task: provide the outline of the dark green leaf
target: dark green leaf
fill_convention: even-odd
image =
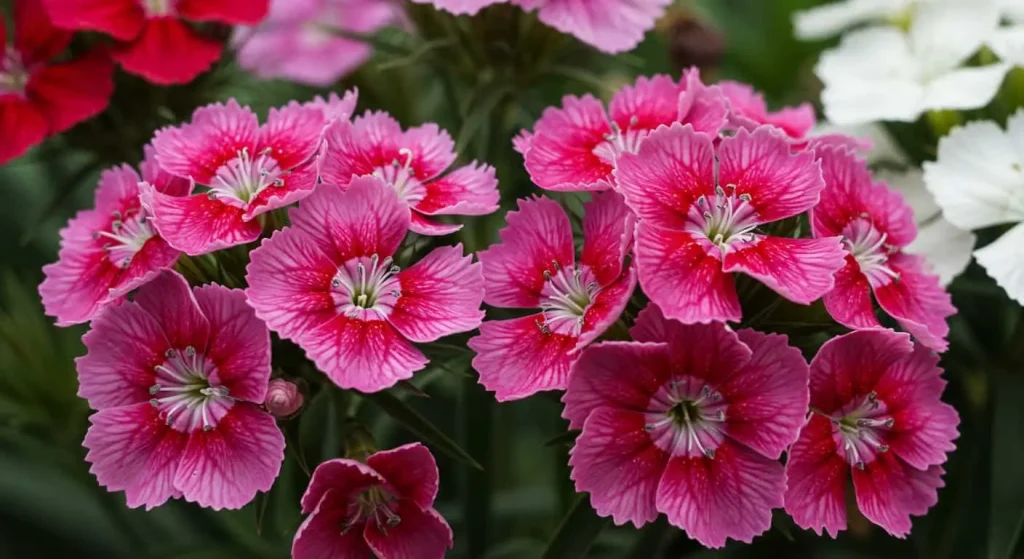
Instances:
[[[587,497],[581,496],[568,514],[562,521],[543,554],[542,559],[580,559],[584,557],[597,538],[608,524],[609,520],[598,516],[595,511],[591,508]]]
[[[406,403],[398,398],[391,391],[384,391],[365,395],[366,399],[370,400],[393,419],[438,451],[478,469],[482,469],[481,465],[471,456],[449,437]]]
[[[564,433],[562,433],[548,440],[544,444],[545,447],[568,445],[573,444],[581,431],[575,430],[569,430]]]
[[[1024,375],[1021,370],[1013,373],[1000,373],[993,376],[995,382],[992,439],[992,487],[989,535],[989,557],[995,559],[1014,557],[1024,526],[1024,478],[1021,474],[1020,466],[1024,461],[1024,447],[1020,440],[1020,434],[1024,432],[1024,406],[1020,406],[1024,398]]]

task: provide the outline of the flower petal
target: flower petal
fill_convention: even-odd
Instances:
[[[142,180],[149,183],[158,191],[171,196],[186,196],[191,193],[192,184],[188,180],[165,171],[156,160],[156,151],[151,144],[145,144],[144,149],[144,158],[140,165],[140,169]]]
[[[0,166],[22,155],[32,147],[42,142],[49,133],[47,120],[42,112],[30,104],[27,100],[11,96],[4,96],[0,101],[0,135],[6,139],[0,146]]]
[[[267,14],[269,6],[269,0],[178,0],[175,7],[178,13],[189,20],[198,21],[211,21],[221,23],[240,25],[251,25],[258,24]]]
[[[856,330],[833,338],[822,345],[810,364],[810,406],[824,414],[831,414],[856,399],[864,397],[877,387],[879,381],[891,366],[912,353],[913,347],[909,335],[881,329]]]
[[[271,372],[271,359],[270,336],[267,327],[255,314],[253,310],[246,302],[245,293],[239,289],[229,289],[217,284],[210,284],[195,288],[194,295],[200,309],[210,324],[210,338],[206,354],[217,367],[209,381],[227,387],[230,395],[234,398],[261,404],[266,394]]]
[[[635,83],[623,86],[610,101],[608,109],[610,117],[621,130],[653,130],[663,124],[667,125],[677,120],[679,96],[685,88],[676,83],[670,76],[660,74],[651,77],[639,76]]]
[[[810,418],[802,428],[798,438],[789,451],[786,467],[785,511],[791,515],[797,525],[821,535],[826,531],[834,538],[847,527],[846,506],[846,491],[850,468],[840,455],[833,437],[831,422],[824,416],[812,413]]]
[[[989,104],[999,90],[1007,74],[1012,68],[1011,64],[997,63],[984,66],[957,69],[933,79],[924,89],[924,108],[938,110],[965,110],[982,108]]]
[[[257,117],[250,108],[240,106],[233,98],[225,104],[215,103],[197,109],[193,115],[192,121],[178,127],[167,127],[157,131],[152,142],[157,162],[165,171],[181,177],[190,178],[201,184],[208,185],[213,183],[216,172],[221,166],[237,156],[243,149],[254,150],[259,132],[259,125]]]
[[[44,0],[40,1],[19,1],[15,7],[16,17],[15,25],[18,50],[24,53],[45,51],[48,56],[32,56],[31,62],[44,62],[61,52],[70,40],[70,33],[61,33],[53,27],[62,29],[99,31],[120,40],[131,40],[138,34],[144,23],[145,13],[142,5],[132,0]],[[39,49],[34,43],[54,41],[56,37],[62,37],[63,47]]]
[[[301,499],[301,508],[303,513],[311,513],[318,505],[326,500],[331,501],[337,501],[342,507],[347,507],[351,498],[356,497],[364,491],[372,487],[385,484],[386,480],[371,467],[358,461],[350,459],[333,459],[320,463],[314,471],[306,490]]]
[[[130,42],[118,44],[113,50],[113,57],[126,72],[140,76],[154,84],[162,85],[185,84],[207,70],[220,57],[223,46],[221,42],[199,34],[174,16],[160,16],[146,19],[143,29],[137,38]]]
[[[926,271],[926,264],[921,256],[898,253],[889,257],[888,265],[899,275],[899,279],[888,284],[874,289],[875,296],[881,308],[897,320],[904,329],[912,334],[920,342],[934,350],[941,352],[947,350],[948,344],[945,338],[950,331],[946,319],[956,312],[949,295],[940,284],[937,276],[932,275]]]
[[[322,495],[321,499],[315,502],[309,515],[297,530],[291,548],[291,558],[296,559],[364,559],[372,553],[364,538],[362,530],[357,527],[346,530],[339,529],[349,518],[349,502],[337,489],[328,488]]]
[[[44,66],[33,73],[26,87],[26,91],[34,102],[37,108],[45,117],[49,125],[49,134],[60,133],[79,123],[103,112],[107,107],[114,90],[113,74],[114,66],[108,54],[102,48],[96,48],[79,58],[66,62]]]
[[[622,195],[614,191],[594,193],[591,201],[584,203],[584,213],[583,226],[584,244],[580,258],[580,263],[589,266],[601,285],[607,285],[620,277],[625,256],[632,244],[632,237],[634,226],[633,214],[625,204]]]
[[[277,162],[281,169],[291,169],[311,161],[321,143],[320,135],[324,126],[323,109],[292,101],[283,107],[270,109],[265,124],[260,128],[255,153],[261,153],[269,149],[269,153]]]
[[[937,490],[945,485],[942,480],[943,470],[940,466],[933,466],[923,471],[913,468],[891,453],[879,453],[874,460],[866,465],[864,470],[853,469],[853,480],[858,508],[864,516],[893,536],[904,539],[912,529],[910,517],[923,515],[938,501]]]
[[[467,165],[456,169],[444,176],[425,183],[426,195],[414,205],[414,210],[427,215],[486,215],[498,210],[499,194],[497,188],[498,183],[494,168],[489,165],[479,164],[474,161]]]
[[[399,524],[383,526],[377,522],[367,522],[363,532],[366,542],[377,556],[398,559],[443,559],[446,550],[453,546],[453,535],[450,527],[441,515],[431,508],[422,509],[411,501],[399,500],[395,512],[400,519]]]
[[[438,469],[434,457],[426,447],[417,442],[386,450],[379,451],[368,457],[366,463],[383,477],[391,488],[395,489],[399,497],[410,500],[421,508],[428,508],[432,506],[438,492]]]
[[[190,345],[200,352],[205,352],[210,335],[210,323],[202,313],[190,287],[184,277],[172,270],[165,270],[137,291],[132,302],[152,316],[162,329],[171,348],[182,350]]]
[[[569,368],[574,358],[569,354],[576,346],[578,338],[549,332],[543,332],[538,324],[544,320],[542,313],[509,320],[489,320],[480,324],[480,334],[470,339],[466,345],[478,354],[472,360],[473,368],[479,372],[479,381],[487,390],[495,392],[495,397],[499,402],[523,398],[540,391],[564,389],[568,379]]]
[[[876,316],[871,296],[871,287],[866,276],[862,273],[859,265],[854,257],[848,255],[844,267],[838,271],[834,277],[834,288],[823,296],[823,303],[830,316],[839,323],[851,329],[882,327]]]
[[[399,140],[400,148],[411,151],[410,168],[415,171],[416,178],[421,181],[428,181],[436,177],[453,163],[457,157],[454,150],[455,144],[448,132],[441,129],[435,123],[427,123],[410,129],[402,133]]]
[[[543,3],[538,12],[538,18],[546,24],[564,33],[570,34],[601,51],[613,54],[630,50],[640,43],[646,32],[654,27],[655,20],[663,14],[666,6],[671,0],[598,0],[582,3],[569,0],[554,0]]]
[[[464,255],[461,244],[454,247],[438,247],[411,267],[398,273],[401,295],[388,318],[389,322],[408,339],[420,343],[431,342],[448,335],[472,330],[478,327],[485,314],[480,309],[484,293],[484,286],[481,264],[473,262],[472,255]]]
[[[526,169],[534,183],[544,189],[558,191],[603,190],[610,188],[612,167],[600,159],[593,151],[596,147],[606,141],[605,136],[612,132],[600,101],[589,95],[580,98],[565,96],[561,108],[548,107],[536,124],[529,150],[524,155]]]
[[[635,268],[631,265],[626,272],[615,282],[601,289],[587,308],[583,317],[583,323],[577,343],[577,350],[597,339],[601,335],[621,317],[634,291],[637,281]]]
[[[797,239],[767,236],[760,236],[751,243],[745,244],[725,253],[723,271],[728,272],[743,272],[757,279],[790,301],[802,304],[810,304],[833,289],[835,273],[843,267],[846,253],[841,246],[841,237],[832,237],[812,239]]]
[[[190,255],[199,255],[254,241],[261,235],[262,227],[257,220],[246,221],[242,218],[245,210],[211,198],[205,193],[184,197],[171,196],[158,192],[150,186],[144,184],[141,195],[144,205],[153,213],[152,222],[161,236],[173,247]]]
[[[320,159],[320,173],[324,184],[346,187],[355,176],[372,174],[376,168],[391,165],[399,156],[397,143],[402,134],[401,125],[385,112],[368,112],[352,121],[339,120],[332,123],[324,131],[326,148]],[[400,163],[406,162],[404,156]]]
[[[429,236],[444,236],[462,230],[463,224],[454,224],[441,222],[424,216],[416,211],[412,209],[410,216],[409,230],[420,235]]]
[[[339,315],[334,319],[319,327],[297,335],[293,340],[306,351],[308,357],[339,387],[369,393],[389,388],[401,380],[411,378],[413,373],[424,368],[429,360],[394,328],[391,324],[383,320],[371,321],[358,320]]]
[[[983,267],[988,275],[995,280],[998,285],[1003,288],[1009,297],[1019,303],[1024,304],[1024,257],[1021,253],[1020,248],[1024,242],[1024,223],[1014,227],[993,242],[973,252],[979,265]]]

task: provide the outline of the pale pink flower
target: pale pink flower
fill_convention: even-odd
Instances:
[[[724,98],[716,88],[703,86],[696,68],[686,73],[678,84],[668,76],[640,77],[635,84],[626,86],[613,97],[606,112],[601,102],[588,94],[581,98],[565,96],[561,107],[546,109],[531,133],[524,131],[514,142],[516,149],[524,155],[525,166],[534,183],[544,189],[557,191],[602,190],[612,188],[615,184],[612,173],[620,154],[635,152],[649,132],[660,126],[680,122],[690,124],[697,130],[716,136],[726,123],[727,106]]]
[[[428,359],[411,343],[429,343],[444,336],[476,329],[484,315],[479,309],[484,294],[481,266],[463,253],[461,245],[437,248],[405,270],[400,270],[393,258],[409,228],[409,209],[394,189],[373,176],[354,179],[346,190],[323,187],[290,212],[291,226],[276,232],[252,253],[247,272],[249,303],[272,330],[302,347],[310,359],[337,385],[366,392],[382,391],[426,366]]]
[[[494,307],[536,309],[540,311],[519,318],[487,321],[480,325],[480,334],[469,340],[468,346],[478,354],[471,363],[479,373],[479,381],[501,401],[522,398],[543,390],[564,389],[571,364],[578,356],[578,351],[592,342],[618,319],[635,288],[636,276],[632,266],[623,266],[631,242],[633,223],[632,216],[617,192],[595,193],[592,201],[584,204],[584,245],[578,261],[575,254],[571,224],[563,209],[553,200],[538,197],[519,201],[519,210],[506,215],[508,226],[500,232],[501,242],[478,254],[483,270],[486,289],[485,302]]]
[[[238,47],[237,58],[240,65],[260,78],[279,78],[307,85],[325,87],[333,84],[369,59],[372,49],[368,43],[339,36],[334,30],[371,34],[392,22],[397,14],[397,5],[385,0],[272,0],[268,17],[256,28],[237,28],[234,42]]]
[[[138,290],[132,301],[112,306],[93,320],[92,330],[82,338],[88,353],[77,360],[80,393],[97,412],[90,417],[91,424],[83,444],[89,450],[86,459],[100,484],[111,491],[125,491],[128,506],[154,508],[175,497],[216,509],[238,509],[253,499],[257,491],[268,491],[278,474],[284,457],[284,439],[272,416],[261,409],[271,369],[269,331],[246,304],[244,293],[213,284],[191,289],[182,276],[166,270]]]
[[[422,235],[446,235],[461,229],[461,225],[444,223],[434,220],[432,216],[451,215],[479,216],[489,214],[498,209],[499,195],[494,167],[474,162],[445,173],[457,157],[453,140],[448,133],[431,123],[403,131],[397,121],[384,112],[368,112],[352,121],[338,120],[324,132],[327,146],[320,163],[320,173],[324,183],[345,188],[354,177],[373,175],[391,186],[411,209],[410,229]]]
[[[881,326],[874,309],[872,294],[880,307],[923,344],[937,351],[946,351],[949,327],[945,319],[956,312],[947,293],[922,256],[905,253],[903,249],[915,239],[917,231],[913,213],[900,194],[881,182],[874,182],[865,162],[848,150],[828,147],[814,151],[821,162],[825,186],[820,202],[810,213],[814,236],[832,238],[840,234],[848,251],[845,266],[836,274],[834,288],[822,298],[826,308],[836,321],[850,328],[876,328]]]
[[[600,516],[611,516],[616,525],[630,522],[639,527],[664,513],[670,522],[707,547],[723,547],[729,538],[748,543],[771,526],[771,509],[783,506],[784,470],[778,458],[795,439],[806,414],[808,399],[808,367],[799,350],[788,345],[786,336],[745,329],[735,332],[721,323],[686,325],[665,318],[655,304],[641,312],[631,333],[636,342],[604,342],[584,350],[574,366],[563,400],[571,428],[583,429],[571,451],[570,464],[577,491],[590,492],[590,502]]]
[[[796,217],[815,205],[824,186],[819,165],[810,153],[791,154],[789,142],[769,126],[761,126],[752,132],[744,129],[720,141],[687,125],[673,124],[650,133],[636,154],[623,153],[614,176],[638,220],[635,255],[640,283],[647,295],[670,317],[686,323],[741,320],[742,313],[732,274],[739,271],[757,279],[790,301],[808,305],[832,289],[834,273],[843,266],[843,252],[839,236],[816,239],[791,238],[758,233],[760,226]]]
[[[292,559],[330,559],[378,557],[382,559],[441,559],[453,544],[453,534],[447,522],[433,507],[439,484],[436,462],[428,449],[417,442],[370,455],[365,464],[352,459],[335,459],[322,463],[316,468],[301,502],[302,512],[309,515],[297,531],[292,546]]]
[[[123,165],[106,170],[101,176],[95,195],[94,209],[80,211],[60,232],[61,244],[57,262],[43,267],[45,278],[39,289],[46,314],[55,317],[59,327],[89,321],[105,306],[147,282],[163,269],[173,266],[180,253],[159,236],[151,222],[151,215],[141,206],[139,182],[146,181],[154,189],[169,197],[184,196],[189,192],[189,182],[161,171],[154,161],[152,148],[148,144],[145,148],[145,159],[140,166],[142,177],[131,166]]]
[[[786,468],[785,508],[797,524],[821,534],[823,530],[835,537],[847,524],[847,489],[851,473],[857,506],[862,514],[894,536],[905,537],[911,529],[910,515],[922,515],[937,502],[937,489],[942,487],[943,464],[954,447],[959,419],[957,412],[939,399],[946,383],[941,377],[937,356],[925,347],[913,344],[907,334],[878,329],[857,331],[831,339],[823,345],[810,364],[810,405],[813,412],[790,450]]]
[[[275,378],[269,383],[265,401],[265,405],[268,411],[276,417],[285,418],[294,415],[301,407],[304,401],[304,397],[296,384],[287,380],[280,378]]]

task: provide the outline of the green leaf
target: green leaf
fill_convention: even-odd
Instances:
[[[559,526],[543,554],[542,559],[582,559],[609,522],[610,519],[599,517],[596,512],[590,507],[588,497],[581,496]]]
[[[996,559],[1014,557],[1024,526],[1024,478],[1020,471],[1020,464],[1024,463],[1024,446],[1020,442],[1020,433],[1024,433],[1024,406],[1020,406],[1024,398],[1024,374],[1001,373],[994,375],[992,445],[991,511],[989,533],[989,558]]]
[[[569,430],[547,440],[544,444],[545,447],[561,446],[563,445],[568,446],[574,443],[580,432],[579,430]]]
[[[413,433],[424,442],[439,451],[476,469],[484,469],[476,460],[449,437],[406,403],[389,391],[384,391],[376,393],[363,396],[372,402],[393,419]]]
[[[640,534],[636,542],[630,550],[626,559],[649,559],[656,556],[665,543],[666,537],[671,528],[666,519],[662,514],[655,521],[639,530]]]

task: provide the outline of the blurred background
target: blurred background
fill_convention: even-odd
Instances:
[[[935,508],[916,522],[908,540],[896,540],[851,511],[850,529],[835,540],[800,530],[779,510],[771,530],[750,545],[730,543],[724,550],[707,551],[662,520],[640,531],[612,526],[577,504],[566,466],[569,444],[556,395],[499,405],[477,384],[461,339],[431,355],[435,363],[409,386],[367,400],[307,386],[307,408],[299,418],[282,422],[290,448],[278,484],[243,510],[216,513],[177,501],[149,512],[126,509],[122,493],[107,493],[88,472],[81,443],[87,424],[88,406],[76,396],[75,357],[85,353],[79,340],[85,327],[56,329],[42,311],[36,291],[43,265],[57,258],[58,231],[75,211],[91,206],[93,188],[101,170],[120,162],[137,163],[154,129],[188,119],[196,105],[234,97],[263,115],[268,107],[358,86],[360,110],[385,109],[407,126],[431,120],[452,132],[463,160],[485,160],[498,168],[504,210],[468,225],[460,240],[476,250],[493,241],[515,199],[535,192],[510,141],[564,94],[589,92],[604,98],[637,76],[665,72],[677,77],[684,67],[700,66],[706,83],[728,78],[747,82],[765,93],[770,107],[816,100],[820,87],[811,70],[819,52],[833,42],[800,42],[792,37],[791,12],[819,3],[814,0],[679,0],[637,50],[618,56],[603,55],[538,23],[533,15],[499,4],[472,18],[442,15],[424,6],[407,6],[406,31],[391,29],[357,38],[373,45],[373,58],[333,88],[321,90],[253,78],[235,65],[229,51],[213,71],[186,86],[161,88],[120,72],[110,109],[0,169],[0,499],[0,557],[198,558],[285,558],[300,520],[298,501],[313,466],[342,452],[345,411],[352,410],[372,429],[382,449],[417,439],[450,446],[452,453],[436,452],[442,477],[438,508],[455,529],[454,559],[759,557],[1016,557],[1024,554],[1019,542],[1024,520],[1024,374],[1024,314],[973,266],[950,287],[960,313],[953,319],[952,348],[943,359],[949,386],[944,396],[961,414],[960,436]],[[935,139],[926,122],[891,127],[891,131],[916,163],[934,157]],[[449,456],[463,450],[481,469]],[[548,545],[564,519],[563,537]]]

